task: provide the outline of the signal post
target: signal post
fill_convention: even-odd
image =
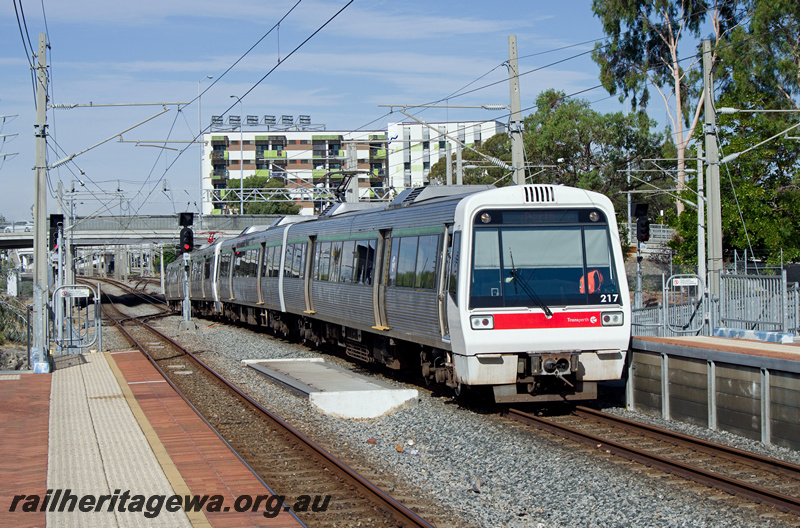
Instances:
[[[636,282],[634,296],[634,308],[642,308],[642,276],[641,263],[643,258],[641,254],[641,250],[646,247],[646,243],[650,237],[650,222],[647,216],[648,208],[648,204],[639,204],[631,203],[631,215],[636,218],[637,259]]]
[[[184,293],[184,297],[182,305],[182,319],[179,325],[179,331],[184,330],[190,330],[197,331],[197,324],[192,321],[191,316],[190,293],[189,285],[190,269],[190,253],[194,248],[193,232],[191,226],[193,223],[193,213],[179,213],[179,224],[182,228],[179,237],[180,247],[182,254],[184,273],[184,279],[183,283]]]

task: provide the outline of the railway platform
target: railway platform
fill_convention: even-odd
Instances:
[[[245,526],[288,527],[303,526],[233,452],[193,409],[184,401],[138,351],[110,352],[57,357],[55,371],[50,374],[0,373],[0,440],[6,453],[0,460],[0,526],[97,526],[234,527]]]
[[[726,431],[755,440],[800,450],[800,346],[789,344],[718,337],[686,336],[682,337],[636,337],[632,340],[627,387],[627,403],[630,408],[697,425]]]

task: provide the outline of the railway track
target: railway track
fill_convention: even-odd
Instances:
[[[784,512],[800,516],[800,466],[652,426],[636,422],[585,407],[577,407],[572,414],[555,417],[540,417],[511,408],[500,411],[507,417],[537,428],[590,446],[596,449],[640,463],[755,502],[772,506]]]
[[[298,518],[310,527],[344,526],[407,527],[429,527],[434,526],[398,501],[227,381],[198,357],[143,321],[126,315],[112,302],[104,302],[103,311],[132,345],[142,351],[173,387],[198,413],[254,472],[265,483],[278,495],[285,496],[285,504],[292,504],[300,495],[331,495],[330,503],[325,511],[297,512]],[[114,286],[130,291],[129,287],[117,282]]]

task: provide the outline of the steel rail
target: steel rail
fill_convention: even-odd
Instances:
[[[320,456],[324,461],[328,462],[342,478],[354,485],[367,497],[385,511],[391,513],[401,526],[429,528],[435,528],[433,526],[330,453],[281,418],[265,408],[231,383],[195,355],[158,330],[137,319],[127,319],[137,321],[140,325],[161,338],[193,360],[240,398],[255,408],[297,441]],[[140,343],[123,328],[121,324],[117,325],[141,351],[185,401],[189,402],[179,389],[173,384]]]
[[[505,409],[502,413],[509,418],[593,447],[643,464],[648,467],[654,467],[675,475],[736,495],[746,498],[754,502],[769,504],[784,512],[800,515],[800,498],[793,497],[695,467],[629,446],[583,431],[514,409]]]
[[[749,464],[759,469],[764,469],[800,481],[800,466],[789,462],[764,456],[751,452],[689,436],[677,432],[638,422],[583,406],[579,406],[574,410],[577,416],[597,419],[625,429],[632,432],[642,433],[654,439],[679,445],[714,456],[725,457],[737,462]]]
[[[273,496],[276,495],[272,489],[244,459],[239,454],[219,432],[200,412],[166,374],[152,357],[148,353],[143,345],[121,324],[126,321],[138,321],[134,318],[126,317],[119,319],[110,318],[112,322],[122,333],[126,340],[138,349],[178,395],[217,436],[231,452]],[[110,306],[121,315],[125,316],[109,299],[109,303],[104,303],[102,309],[105,310]],[[289,512],[301,525],[306,526],[297,517],[295,513],[290,509]]]

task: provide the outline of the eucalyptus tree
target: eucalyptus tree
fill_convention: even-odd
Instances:
[[[678,189],[684,186],[686,149],[699,120],[703,97],[697,65],[699,61],[697,51],[704,32],[710,29],[714,47],[729,37],[731,32],[747,14],[747,6],[743,1],[731,0],[593,0],[593,11],[602,22],[605,34],[609,37],[607,43],[598,43],[592,56],[601,68],[601,81],[610,94],[620,93],[621,99],[629,97],[633,107],[646,108],[650,101],[650,87],[656,90],[664,106],[674,135],[672,139],[676,148]],[[684,207],[678,200],[676,205],[679,215]]]

